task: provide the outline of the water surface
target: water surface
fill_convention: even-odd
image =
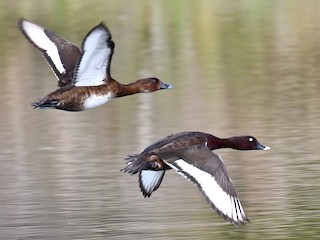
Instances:
[[[318,145],[320,111],[319,28],[319,1],[277,1],[148,1],[4,1],[0,2],[1,21],[0,54],[1,81],[0,100],[0,239],[246,239],[317,239],[320,233],[320,208],[319,149]],[[175,85],[175,89],[121,98],[95,109],[79,113],[73,113],[54,110],[34,110],[29,104],[56,88],[56,79],[39,52],[28,43],[16,28],[16,21],[21,16],[40,24],[79,45],[88,30],[103,20],[112,32],[116,47],[112,65],[112,76],[124,84],[141,77],[154,76]],[[137,176],[130,176],[120,172],[126,155],[142,151],[146,146],[166,135],[185,130],[204,131],[223,137],[246,134],[254,135],[264,144],[272,147],[271,151],[249,151],[219,150],[251,222],[239,229],[227,223],[215,213],[205,201],[196,187],[172,171],[168,172],[160,188],[148,199],[143,198],[138,186]]]

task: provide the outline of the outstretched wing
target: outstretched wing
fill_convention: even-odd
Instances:
[[[75,74],[74,81],[75,86],[95,86],[100,85],[105,83],[105,81],[111,78],[110,73],[110,69],[111,59],[113,54],[114,48],[114,43],[111,34],[106,26],[101,22],[98,26],[94,27],[87,35],[84,40],[82,46],[82,55],[78,63]]]
[[[212,152],[203,144],[189,148],[182,152],[181,159],[170,162],[165,162],[171,167],[177,171],[177,173],[183,176],[198,186],[199,189],[206,199],[215,210],[227,220],[236,225],[244,224],[248,220],[245,214],[230,178],[222,161],[218,155]]]
[[[76,64],[81,54],[80,49],[74,45],[70,42],[58,36],[54,33],[48,30],[25,19],[22,18],[18,20],[18,26],[21,31],[28,40],[33,45],[41,51],[53,71],[58,79],[58,86],[62,87],[70,83],[73,77]]]

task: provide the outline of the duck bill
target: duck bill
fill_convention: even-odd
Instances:
[[[160,89],[167,89],[174,88],[174,86],[170,84],[168,84],[161,82],[160,85]]]
[[[268,146],[265,146],[259,143],[256,148],[258,150],[269,150],[272,149]]]

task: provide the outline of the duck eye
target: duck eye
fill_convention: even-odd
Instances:
[[[253,141],[253,138],[250,137],[248,140],[251,142]]]
[[[158,79],[156,78],[151,78],[151,82],[153,83],[157,83]]]

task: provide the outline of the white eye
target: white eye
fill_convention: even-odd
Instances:
[[[253,138],[250,137],[248,140],[251,142],[253,141]]]

